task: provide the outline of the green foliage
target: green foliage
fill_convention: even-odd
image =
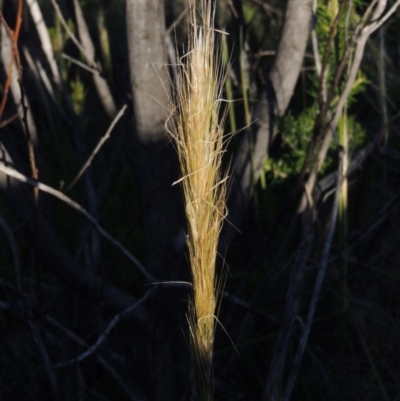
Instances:
[[[350,154],[365,144],[367,140],[367,135],[364,128],[355,116],[347,116],[347,127],[349,134],[349,148]]]
[[[110,44],[110,40],[108,30],[105,22],[104,11],[101,9],[98,16],[98,26],[100,46],[104,64],[104,69],[108,76],[112,76],[112,62]]]
[[[80,115],[82,113],[83,107],[86,97],[86,92],[85,85],[82,81],[80,77],[80,75],[81,74],[77,73],[75,79],[70,81],[71,95],[71,99],[73,108],[76,115]]]
[[[266,187],[265,181],[271,185],[283,183],[287,178],[295,176],[299,174],[303,166],[309,144],[313,136],[315,122],[318,116],[319,110],[318,102],[319,78],[315,70],[307,76],[311,84],[307,92],[307,96],[312,99],[312,105],[304,109],[297,115],[290,111],[279,121],[278,126],[279,149],[265,160],[262,175],[262,188]],[[326,67],[325,82],[326,88],[332,85],[334,74],[343,56],[346,44],[352,34],[352,30],[360,18],[353,8],[349,12],[345,12],[340,16],[338,27],[334,36],[333,45],[329,54]],[[317,12],[317,22],[316,29],[318,40],[319,56],[322,61],[327,44],[333,22],[338,12],[338,1],[331,0],[326,2],[319,2]],[[350,153],[365,143],[366,137],[365,132],[355,115],[349,115],[347,121],[349,136],[349,149]],[[359,70],[346,102],[348,108],[355,103],[359,95],[365,92],[370,82],[363,71]],[[321,167],[319,174],[323,174],[335,165],[337,157],[334,151],[327,156]],[[335,95],[330,105],[332,112],[338,104],[339,97],[343,90],[347,75],[346,73],[335,90]],[[337,139],[330,144],[332,149],[337,147]]]
[[[58,17],[55,16],[54,21],[54,26],[48,27],[48,30],[55,54],[59,56],[62,51],[68,39],[68,35],[65,32]],[[72,33],[76,34],[75,25],[69,17],[66,21],[68,27]]]
[[[319,59],[323,60],[324,55],[327,50],[327,46],[330,44],[330,50],[328,54],[328,59],[325,68],[324,83],[326,87],[333,84],[333,80],[336,69],[344,56],[345,50],[351,40],[355,28],[360,19],[360,17],[351,4],[346,6],[341,14],[336,28],[334,32],[333,41],[329,44],[329,39],[332,34],[332,27],[339,11],[339,3],[335,0],[331,0],[323,2],[319,2],[317,9],[317,17],[316,32],[318,40]],[[360,75],[355,86],[352,90],[357,90],[351,95],[358,93],[366,87],[361,84],[366,84],[365,76],[359,71]],[[341,93],[347,77],[345,73],[339,84],[335,89],[335,93]],[[313,84],[318,85],[320,77],[316,77]],[[333,102],[332,106],[336,105]]]
[[[317,105],[306,109],[297,116],[290,112],[285,115],[281,120],[279,124],[279,130],[280,144],[278,154],[267,158],[264,164],[264,172],[266,181],[269,185],[273,185],[283,183],[287,178],[297,176],[300,172],[304,163],[308,147],[313,135],[314,124],[317,116]],[[349,147],[351,152],[365,144],[366,138],[366,134],[364,129],[355,116],[348,116],[347,121],[349,136]],[[319,173],[323,174],[335,165],[336,157],[333,152],[325,161]],[[331,144],[332,149],[336,147],[336,141]]]
[[[263,21],[262,15],[259,13],[257,5],[254,3],[248,2],[244,2],[243,5],[243,11],[245,22],[250,26],[252,26],[256,34],[258,34],[262,33],[262,29],[261,28]]]
[[[290,176],[298,175],[303,165],[309,143],[312,137],[314,123],[317,113],[317,106],[315,105],[305,110],[297,116],[290,112],[285,115],[280,121],[278,130],[281,143],[278,157],[271,156],[264,162],[264,171],[266,175],[267,181],[271,185],[280,183]]]

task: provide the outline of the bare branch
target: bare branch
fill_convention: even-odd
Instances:
[[[130,313],[143,303],[155,290],[150,290],[139,300],[132,305],[127,308],[123,311],[114,316],[114,317],[108,325],[106,329],[100,336],[94,345],[93,345],[86,351],[77,357],[64,362],[58,363],[51,368],[56,369],[61,369],[72,365],[81,362],[93,354],[102,344],[107,338],[110,333],[118,322],[126,315]]]
[[[140,401],[143,399],[135,394],[133,394],[131,390],[126,384],[118,373],[113,366],[111,366],[98,352],[95,357],[99,363],[115,380],[119,384],[123,390],[127,395],[131,401]],[[81,338],[50,316],[45,316],[45,320],[52,325],[59,329],[65,334],[73,341],[83,347],[88,348],[87,343]]]
[[[269,76],[268,83],[264,88],[253,114],[253,133],[247,133],[243,138],[234,163],[234,174],[230,196],[228,200],[229,218],[233,225],[225,224],[220,243],[220,252],[224,253],[225,248],[232,240],[238,231],[233,227],[239,227],[254,192],[254,183],[258,181],[268,151],[268,147],[272,139],[272,131],[275,118],[284,114],[291,99],[301,69],[310,28],[312,11],[311,0],[289,0],[286,11],[284,26],[273,66]]]
[[[80,41],[85,52],[85,55],[90,65],[98,69],[102,70],[100,63],[96,60],[94,44],[91,38],[87,24],[85,20],[81,6],[77,0],[73,0],[75,12],[77,28],[79,33]],[[106,80],[101,75],[93,75],[92,78],[101,103],[105,111],[110,118],[114,118],[117,113],[117,108],[109,86]]]
[[[9,176],[28,184],[59,199],[71,207],[79,212],[89,220],[101,235],[122,252],[138,269],[148,280],[155,281],[155,278],[149,274],[141,263],[118,241],[104,230],[93,216],[87,212],[88,211],[63,193],[38,181],[35,181],[13,169],[4,165],[3,163],[0,163],[0,171],[2,171]]]
[[[56,0],[51,0],[51,1],[56,13],[68,36],[77,47],[88,62],[92,67],[96,67],[96,65],[93,65],[93,60],[92,60],[86,55],[86,51],[72,31],[70,29],[67,23],[64,18],[60,8]]]
[[[117,123],[123,115],[128,105],[124,105],[119,112],[115,117],[111,123],[107,131],[103,137],[102,137],[84,165],[73,180],[65,191],[68,192],[76,183],[84,173],[91,164],[93,160],[103,145],[110,137],[111,132]]]
[[[42,13],[39,4],[37,0],[27,0],[27,4],[40,39],[41,44],[43,52],[44,53],[49,65],[55,82],[60,89],[61,87],[61,77],[59,69],[55,59],[48,28],[47,27]]]
[[[325,274],[336,225],[340,192],[343,179],[343,149],[339,149],[339,156],[338,179],[337,181],[335,197],[332,207],[329,229],[324,248],[312,297],[305,326],[301,338],[291,371],[285,390],[283,401],[289,401],[300,367],[301,363],[308,340],[309,335],[314,318],[315,311],[318,303]]]
[[[332,120],[329,124],[320,149],[317,156],[315,165],[305,185],[307,192],[312,193],[317,179],[318,173],[325,159],[335,130],[344,107],[346,103],[352,87],[357,76],[363,56],[366,43],[370,36],[380,25],[376,25],[375,22],[371,22],[362,29],[359,35],[356,28],[356,36],[352,39],[356,42],[356,47],[353,59],[344,89],[341,94],[337,105],[333,114]],[[374,19],[378,19],[384,11],[384,7],[381,6],[383,0],[380,0],[373,14]],[[299,214],[306,209],[307,202],[305,194],[304,193],[298,209]],[[393,7],[396,6],[396,9],[400,4],[400,0],[398,0],[388,12],[389,13],[393,13]],[[386,19],[386,13],[383,19]],[[363,19],[365,19],[366,12]]]
[[[70,61],[83,69],[88,71],[93,74],[97,75],[101,75],[102,73],[98,68],[92,67],[70,56],[64,53],[62,53],[62,58],[63,58]]]
[[[0,225],[5,233],[10,245],[12,252],[14,261],[15,269],[15,273],[18,292],[21,294],[22,292],[22,270],[18,253],[18,246],[12,231],[0,213]]]
[[[53,393],[56,400],[61,400],[61,393],[58,384],[54,369],[51,365],[50,357],[48,353],[41,337],[40,330],[38,326],[38,323],[33,321],[30,316],[28,320],[33,336],[34,340],[37,346],[43,360],[45,370],[46,370]]]

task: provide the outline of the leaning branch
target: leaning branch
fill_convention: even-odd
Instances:
[[[137,268],[149,281],[156,281],[154,277],[149,274],[141,263],[118,241],[102,228],[96,219],[83,207],[63,193],[47,185],[32,179],[11,168],[6,166],[2,163],[0,163],[0,171],[4,172],[7,175],[49,194],[57,198],[76,210],[89,220],[100,234],[123,253]]]

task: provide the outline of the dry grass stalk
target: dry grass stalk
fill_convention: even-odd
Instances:
[[[216,314],[218,286],[216,279],[215,267],[218,240],[222,224],[226,211],[225,207],[226,179],[221,177],[221,162],[224,149],[224,140],[223,131],[225,119],[225,112],[220,116],[220,107],[224,75],[221,68],[219,51],[216,47],[215,32],[213,23],[214,9],[209,0],[200,0],[199,9],[196,9],[195,0],[190,0],[190,28],[188,52],[179,62],[180,74],[180,81],[177,89],[175,106],[172,114],[174,123],[172,134],[178,151],[182,176],[181,180],[184,193],[188,226],[188,234],[187,241],[193,281],[193,295],[189,307],[189,320],[195,364],[197,395],[199,401],[211,400],[213,391],[211,375]]]

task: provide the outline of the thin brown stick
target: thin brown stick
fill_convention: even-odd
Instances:
[[[177,18],[166,30],[164,35],[167,36],[169,35],[185,16],[187,13],[189,9],[189,6],[186,6],[182,11]]]
[[[90,165],[97,154],[106,141],[110,138],[111,133],[113,129],[123,115],[128,105],[124,105],[119,112],[115,117],[110,125],[110,126],[104,136],[102,137],[84,165],[70,184],[64,192],[68,192],[76,183],[79,180]]]
[[[338,178],[336,185],[335,198],[332,207],[328,231],[322,256],[318,269],[318,273],[311,301],[308,312],[305,326],[303,331],[290,374],[285,390],[283,401],[289,401],[300,367],[301,362],[303,358],[304,352],[308,341],[309,335],[314,318],[315,311],[318,303],[325,274],[327,268],[328,260],[331,248],[337,220],[340,191],[342,185],[343,175],[343,168],[344,152],[342,148],[339,148],[339,155]]]
[[[22,7],[23,3],[22,0],[19,0],[18,5],[18,9],[16,19],[15,31],[13,32],[8,25],[4,18],[2,11],[0,11],[0,21],[4,26],[11,40],[13,48],[8,70],[7,78],[4,86],[3,95],[0,105],[0,119],[4,111],[5,105],[7,101],[9,89],[11,84],[13,65],[15,58],[18,56],[17,45],[20,30],[22,22]],[[19,69],[19,76],[21,75],[21,71]]]
[[[400,5],[400,0],[397,1],[381,19],[381,16],[384,10],[381,6],[382,2],[379,0],[373,14],[370,6],[366,12],[362,20],[365,24],[368,20],[366,16],[368,14],[372,18],[370,23],[365,25],[362,29],[360,23],[353,36],[353,42],[355,45],[355,50],[353,59],[345,85],[338,102],[333,113],[333,117],[327,128],[317,155],[315,164],[308,178],[306,185],[310,194],[313,191],[321,165],[324,161],[341,114],[357,75],[363,56],[365,47],[368,39],[372,33],[382,25],[382,23],[388,19]],[[304,192],[303,196],[298,208],[299,213],[303,211],[307,204]]]
[[[129,388],[120,375],[102,356],[97,353],[96,358],[98,362],[114,379],[120,386],[129,398],[132,401],[143,401],[135,394],[133,394],[132,390]],[[88,344],[80,337],[57,321],[52,317],[46,314],[45,318],[46,322],[59,329],[69,338],[74,342],[85,348],[89,348]]]
[[[109,234],[106,230],[102,228],[98,222],[87,210],[60,191],[40,182],[32,180],[32,179],[11,168],[6,166],[2,163],[0,163],[0,170],[9,176],[28,184],[37,189],[47,193],[57,198],[82,214],[85,218],[90,221],[102,237],[106,239],[123,253],[138,269],[149,281],[157,281],[153,276],[149,274],[141,263],[117,240]]]
[[[108,337],[111,332],[120,320],[125,316],[131,313],[145,301],[153,294],[155,290],[150,290],[137,301],[132,305],[127,308],[114,316],[102,334],[98,338],[96,342],[84,352],[78,356],[69,360],[62,362],[56,364],[52,366],[52,369],[62,369],[75,364],[82,362],[90,356],[95,353]]]
[[[21,101],[23,113],[22,121],[24,123],[27,141],[29,160],[31,171],[31,175],[34,180],[38,180],[38,170],[36,165],[33,142],[32,142],[27,115],[27,107],[25,103],[25,97],[24,88],[22,82],[22,67],[19,53],[17,45],[22,21],[22,8],[23,4],[22,0],[19,0],[16,21],[15,33],[12,31],[5,20],[1,10],[0,13],[0,21],[4,26],[11,41],[12,45],[12,53],[10,61],[9,72],[5,86],[5,90],[2,102],[0,106],[0,118],[2,114],[7,100],[7,95],[11,82],[14,59],[17,65],[18,77],[18,81],[21,93]],[[38,205],[39,197],[39,192],[37,188],[34,188],[34,196],[35,204]]]
[[[19,115],[18,114],[14,114],[14,115],[8,118],[0,123],[0,129],[6,126],[19,117]]]
[[[53,6],[58,17],[68,36],[80,51],[87,61],[91,67],[95,68],[97,67],[96,65],[90,57],[88,57],[84,48],[80,42],[68,26],[68,25],[64,18],[61,10],[56,0],[51,0]]]

